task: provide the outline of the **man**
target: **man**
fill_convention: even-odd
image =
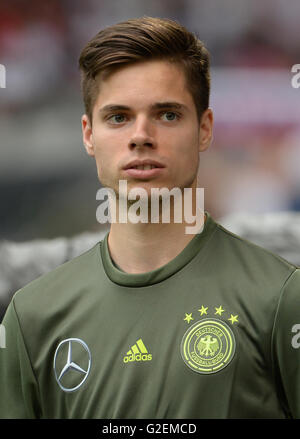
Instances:
[[[0,412],[2,417],[57,418],[270,418],[300,417],[300,316],[299,269],[279,257],[228,232],[206,212],[204,222],[198,221],[196,182],[200,153],[206,150],[211,142],[213,117],[209,105],[209,56],[202,43],[184,28],[172,21],[145,17],[106,28],[93,38],[81,53],[80,64],[83,74],[83,91],[86,113],[82,118],[83,140],[88,154],[95,157],[100,181],[115,195],[117,213],[124,214],[124,193],[119,190],[120,181],[126,181],[128,190],[138,191],[145,202],[153,189],[191,189],[190,206],[195,214],[193,233],[186,233],[187,221],[176,222],[175,209],[169,223],[163,222],[164,205],[161,197],[158,222],[114,222],[105,238],[88,251],[29,284],[14,295],[3,321],[6,331],[6,348],[0,352]],[[133,204],[126,199],[126,212]]]

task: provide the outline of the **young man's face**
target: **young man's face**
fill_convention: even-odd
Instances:
[[[88,154],[95,157],[99,179],[104,187],[112,188],[117,194],[120,180],[127,180],[128,191],[135,187],[145,188],[150,197],[152,188],[182,188],[196,187],[199,158],[199,151],[204,151],[210,144],[212,133],[212,113],[210,109],[205,111],[199,124],[195,105],[192,96],[187,88],[185,76],[180,67],[165,61],[148,61],[122,67],[105,79],[101,79],[99,93],[93,109],[92,128],[86,115],[82,117],[83,140]],[[146,168],[135,168],[147,164]]]

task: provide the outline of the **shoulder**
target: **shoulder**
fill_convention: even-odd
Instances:
[[[12,298],[17,313],[21,315],[27,315],[31,316],[35,314],[42,315],[46,313],[54,312],[61,307],[67,306],[71,302],[81,295],[83,290],[92,282],[95,275],[99,270],[99,264],[101,263],[100,250],[101,240],[89,250],[36,279],[17,291]]]
[[[217,223],[216,231],[214,235],[215,241],[214,249],[225,269],[231,271],[237,281],[243,277],[262,287],[264,287],[278,290],[284,284],[291,274],[297,270],[297,266],[277,254],[230,231],[221,225]]]
[[[293,264],[299,266],[300,262],[300,212],[273,212],[257,214],[241,213],[230,214],[220,219],[219,222],[228,229],[240,236],[265,248],[279,255]]]

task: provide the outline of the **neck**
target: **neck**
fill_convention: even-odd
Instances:
[[[188,244],[196,234],[202,231],[203,225],[206,219],[202,212],[198,211],[197,217],[193,224],[184,222],[178,223],[174,222],[168,223],[139,223],[135,224],[131,223],[112,223],[108,238],[108,243],[110,254],[115,263],[124,271],[128,273],[142,273],[154,270],[166,264],[176,257]],[[189,233],[185,232],[190,229]]]

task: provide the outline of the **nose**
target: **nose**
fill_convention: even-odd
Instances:
[[[156,147],[156,143],[154,137],[154,129],[151,123],[146,117],[137,117],[137,118],[133,126],[133,130],[129,142],[128,148],[133,149],[137,147],[152,147],[152,148]]]

